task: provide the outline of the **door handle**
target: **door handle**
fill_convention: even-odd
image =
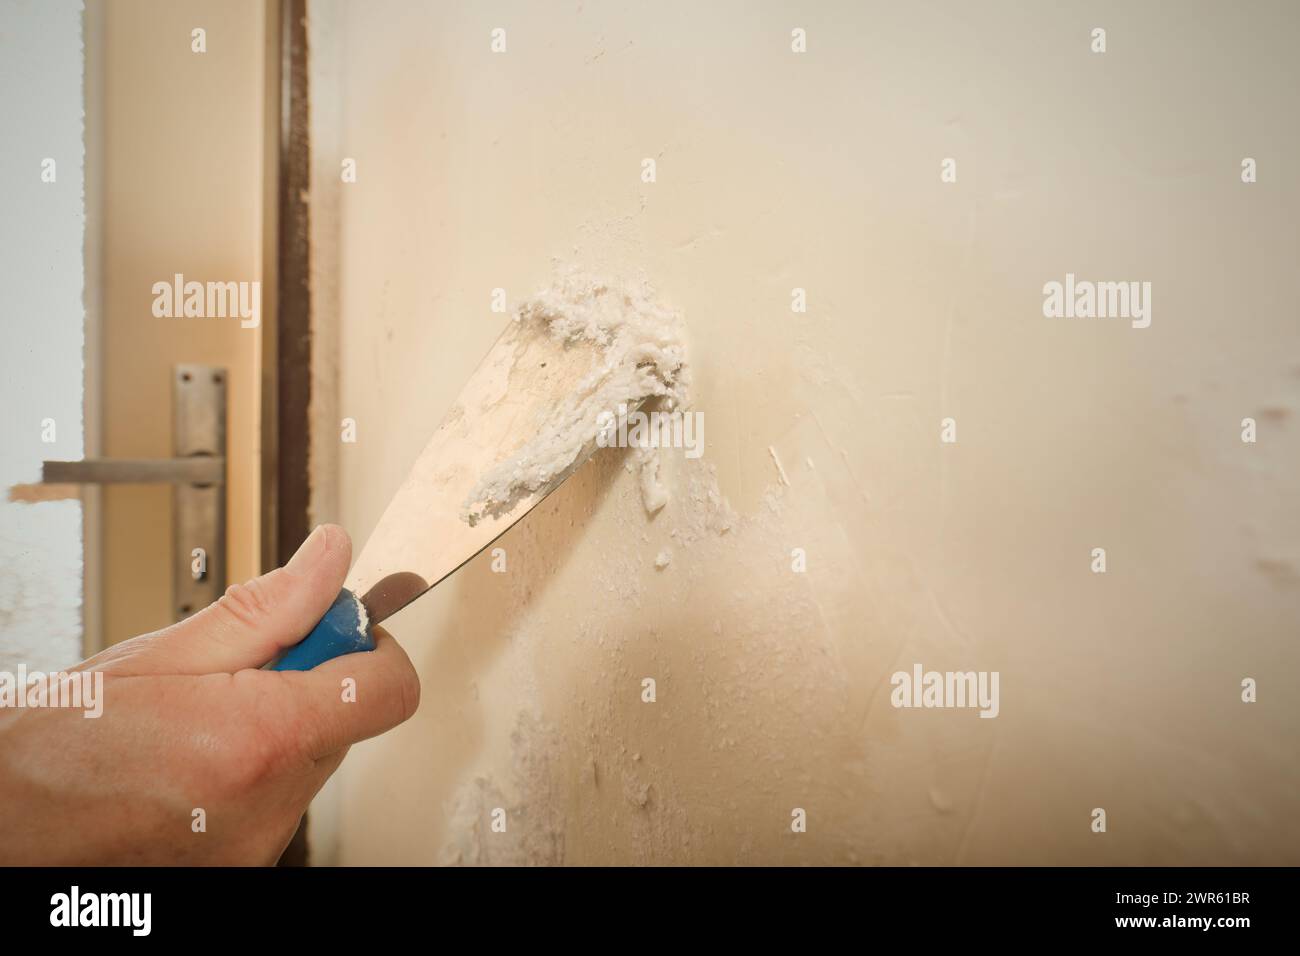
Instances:
[[[48,484],[94,484],[167,483],[173,485],[173,616],[178,621],[220,598],[226,587],[226,369],[219,367],[188,363],[175,365],[172,378],[173,457],[157,459],[90,458],[78,461],[44,461],[41,482]]]
[[[42,482],[52,484],[69,483],[86,484],[151,483],[198,484],[224,484],[225,458],[211,457],[163,459],[127,459],[93,458],[76,461],[47,461],[43,463]]]

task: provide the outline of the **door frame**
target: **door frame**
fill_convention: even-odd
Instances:
[[[262,555],[263,571],[284,565],[311,530],[310,444],[311,440],[312,356],[310,225],[310,150],[307,0],[269,0],[267,7],[267,150],[274,149],[278,177],[267,177],[264,255],[264,277],[274,284],[276,305],[272,320],[263,328],[262,407],[263,442]],[[306,814],[277,865],[303,866],[308,864],[307,819]]]

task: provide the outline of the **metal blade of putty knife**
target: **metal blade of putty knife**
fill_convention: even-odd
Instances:
[[[344,590],[312,633],[269,666],[278,670],[306,670],[334,657],[375,647],[369,628],[389,617],[458,569],[505,532],[591,456],[595,442],[590,443],[563,475],[472,525],[460,516],[468,497],[487,470],[507,458],[537,433],[556,405],[601,359],[597,347],[585,340],[558,342],[541,324],[511,321],[465,386],[400,486],[350,571]]]

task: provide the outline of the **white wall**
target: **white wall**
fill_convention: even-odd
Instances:
[[[319,862],[1296,863],[1300,836],[1293,810],[1300,711],[1285,679],[1300,662],[1300,512],[1294,507],[1300,332],[1290,291],[1300,193],[1286,163],[1296,154],[1297,14],[1289,4],[1185,4],[413,3],[314,5],[319,170],[356,158],[359,182],[329,187],[338,245],[319,250],[337,288],[340,415],[358,421],[358,443],[338,446],[338,515],[361,542],[504,319],[488,310],[495,286],[517,301],[547,282],[553,258],[602,271],[643,271],[686,316],[709,447],[701,463],[671,458],[672,503],[648,521],[618,453],[603,453],[505,538],[510,573],[493,575],[484,556],[389,623],[422,671],[421,713],[400,730],[353,750],[314,826]],[[1001,672],[1001,716],[891,708],[889,676],[912,666]],[[1066,276],[1152,282],[1153,324],[1043,318],[1043,284]],[[1259,183],[1239,181],[1243,156],[1259,160]],[[1240,702],[1243,677],[1259,679],[1259,703]],[[1240,442],[1242,418],[1259,419],[1259,442]],[[791,314],[791,288],[807,289],[808,313]],[[1109,572],[1090,572],[1092,548],[1107,548]],[[942,418],[957,420],[957,444],[939,443]],[[1105,55],[1088,49],[1095,26],[1109,30]],[[792,28],[807,29],[808,53],[790,52]],[[507,53],[490,53],[492,28],[507,29]],[[944,157],[958,160],[957,183],[939,182]],[[1090,832],[1094,807],[1108,810],[1108,833]],[[657,160],[658,182],[640,182],[642,158]],[[791,833],[792,809],[808,811],[808,833]],[[641,702],[642,678],[658,681],[657,703]],[[790,571],[794,547],[807,551],[808,573]],[[496,807],[507,810],[506,834],[488,827]]]
[[[84,232],[82,3],[78,0],[53,0],[43,3],[0,0],[0,247],[0,483],[0,668],[48,669],[67,665],[81,658],[82,614],[82,509],[77,499],[31,502],[9,500],[11,486],[39,481],[43,459],[81,459],[83,452],[83,242]]]

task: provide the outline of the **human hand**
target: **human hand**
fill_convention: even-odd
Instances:
[[[112,646],[68,672],[103,673],[102,716],[87,720],[80,709],[44,707],[0,711],[0,863],[108,865],[273,864],[287,845],[311,799],[339,765],[351,744],[384,732],[411,717],[419,702],[419,679],[406,653],[382,628],[374,628],[376,650],[335,658],[310,671],[269,671],[257,669],[311,631],[339,593],[351,560],[351,542],[343,528],[318,526],[285,567],[229,589],[221,599],[182,623]]]

